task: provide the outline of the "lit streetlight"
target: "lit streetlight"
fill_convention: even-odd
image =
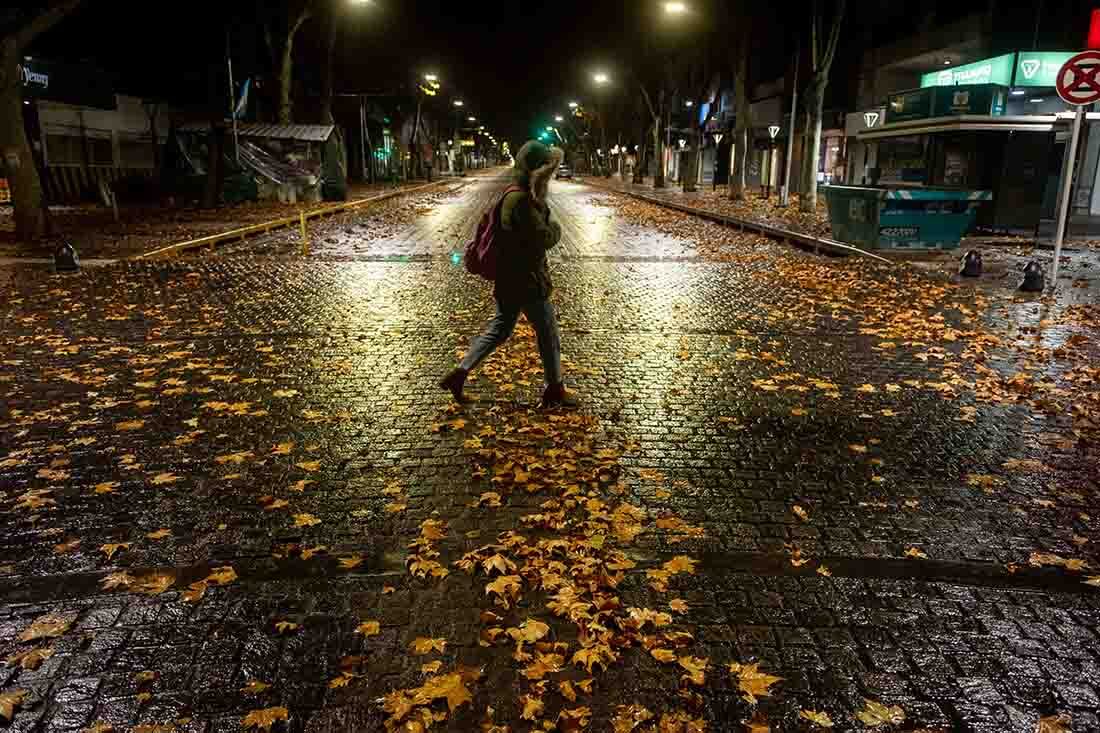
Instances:
[[[685,107],[690,108],[694,106],[694,102],[690,100],[689,100],[685,102]]]
[[[688,7],[686,3],[682,2],[664,2],[664,9],[667,14],[674,15],[684,14],[688,11]]]
[[[578,108],[579,107],[579,103],[574,101],[572,101],[568,103],[569,108],[574,110]]]
[[[474,122],[478,119],[474,116],[470,116],[467,118],[469,122]]]
[[[460,108],[464,106],[464,102],[461,100],[454,100],[453,105],[456,107]]]
[[[604,72],[595,72],[592,77],[594,82],[601,85],[606,84],[610,82],[610,78],[608,74]]]
[[[424,75],[424,79],[429,82],[438,82],[438,75],[432,73],[428,73]]]
[[[564,117],[560,115],[556,115],[555,117],[555,121],[559,123],[564,121]]]

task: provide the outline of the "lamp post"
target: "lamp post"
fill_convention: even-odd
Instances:
[[[606,126],[605,105],[600,104],[598,112],[600,119],[600,133],[601,137],[600,146],[600,151],[605,150],[607,146],[606,133]],[[594,83],[599,87],[605,87],[611,83],[610,75],[603,71],[596,71],[592,77]],[[610,178],[610,169],[603,164],[602,153],[598,159],[598,161],[603,170],[605,177]]]

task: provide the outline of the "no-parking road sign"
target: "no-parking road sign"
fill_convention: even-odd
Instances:
[[[1060,68],[1056,81],[1057,92],[1063,100],[1072,105],[1086,105],[1100,101],[1100,57],[1100,51],[1090,50],[1073,56]]]

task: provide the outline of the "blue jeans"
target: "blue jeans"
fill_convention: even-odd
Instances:
[[[511,336],[521,312],[525,315],[535,331],[547,384],[554,385],[562,382],[560,338],[553,306],[549,300],[543,299],[520,305],[497,303],[497,312],[484,331],[472,341],[470,348],[460,364],[461,368],[471,371]]]

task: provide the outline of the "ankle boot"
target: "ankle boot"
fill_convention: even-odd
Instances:
[[[549,385],[545,388],[541,404],[542,408],[563,407],[577,407],[577,402],[565,388],[564,383],[556,383],[558,384]]]
[[[463,392],[464,386],[468,373],[468,371],[460,367],[455,369],[451,372],[439,382],[439,386],[443,389],[450,391],[456,402],[464,403],[469,401]]]

